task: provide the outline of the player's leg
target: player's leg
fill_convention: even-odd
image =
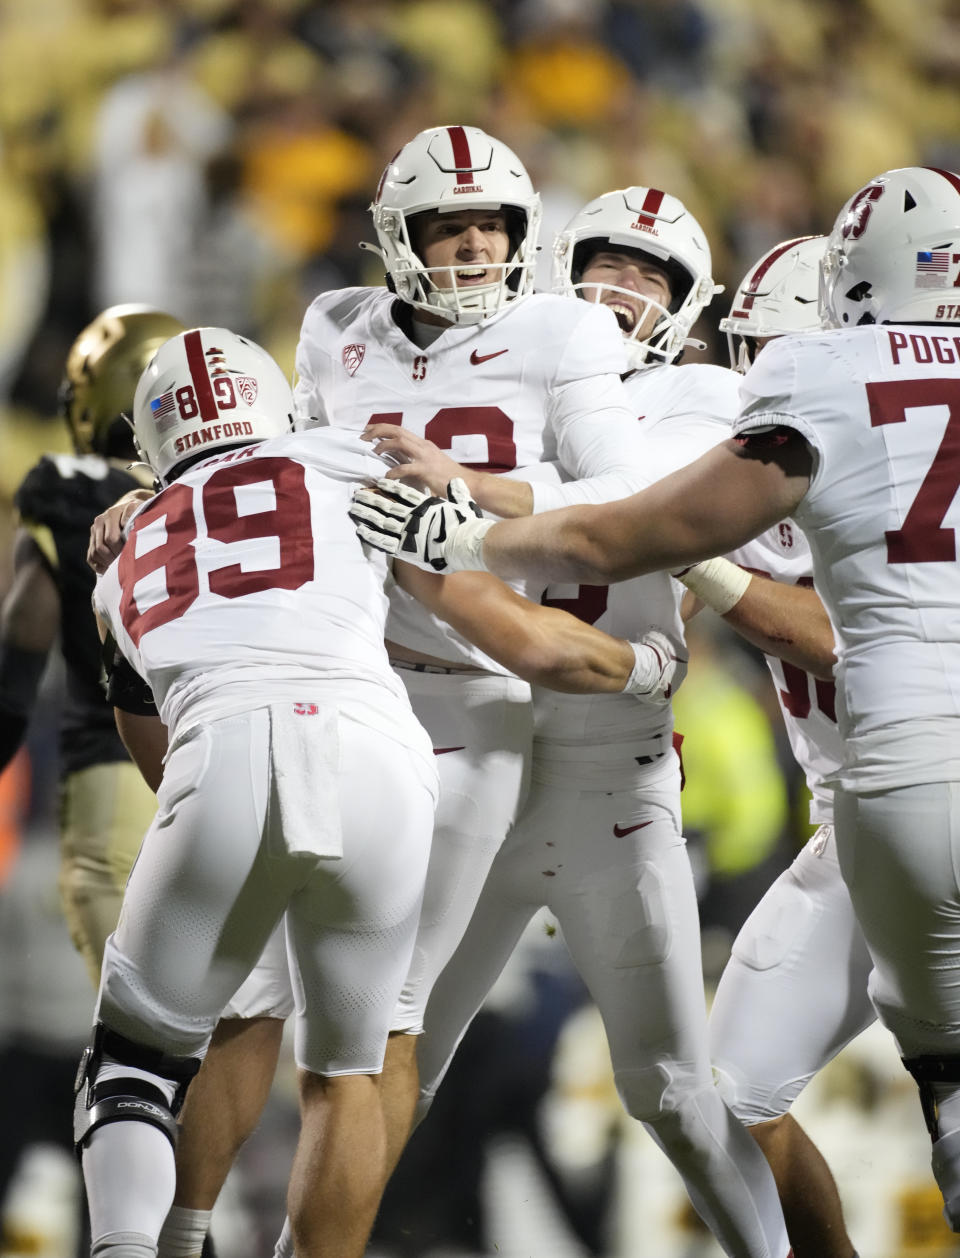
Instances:
[[[874,963],[869,988],[879,1016],[897,1040],[904,1063],[916,1079],[933,1146],[932,1167],[945,1202],[945,1216],[954,1231],[960,1231],[960,933],[960,782],[934,782],[858,796],[838,790],[835,811],[838,852],[841,868]]]
[[[289,902],[287,927],[297,1008],[294,1051],[300,1069],[302,1129],[291,1177],[288,1201],[291,1229],[297,1252],[353,1258],[362,1254],[387,1177],[387,1132],[380,1077],[391,1019],[410,962],[426,876],[434,807],[432,767],[380,732],[341,718],[339,792],[343,855],[336,861],[320,861],[313,876]],[[376,790],[370,790],[371,765],[376,765]]]
[[[532,734],[532,711],[529,687],[515,678],[483,674],[439,675],[400,670],[414,710],[433,742],[441,784],[423,906],[413,956],[392,1029],[417,1035],[422,1028],[425,1008],[433,985],[463,936],[495,855],[521,807],[526,790]],[[385,1103],[391,1119],[390,1150],[403,1149],[419,1085],[414,1052],[399,1040],[391,1046],[391,1066]]]
[[[839,1194],[833,1176],[818,1149],[789,1114],[789,1107],[816,1072],[877,1017],[866,990],[872,963],[838,865],[831,827],[822,827],[785,872],[776,880],[741,929],[719,983],[710,1016],[711,1058],[721,1075],[727,1101],[763,1149],[775,1177],[796,1258],[851,1258],[855,1250],[846,1232]]]
[[[110,1237],[130,1231],[139,1246],[153,1246],[173,1196],[173,1142],[170,1128],[187,1082],[184,1063],[203,1054],[221,1009],[254,964],[290,893],[260,846],[266,804],[267,722],[254,714],[202,728],[172,752],[158,798],[158,811],[130,878],[117,931],[107,940],[97,1016],[104,1029],[78,1099],[77,1122],[95,1251],[112,1252]],[[116,1111],[101,1122],[103,1105]]]
[[[628,1113],[641,1120],[681,1175],[692,1203],[727,1253],[745,1258],[785,1258],[789,1245],[772,1175],[759,1149],[726,1106],[714,1083],[708,1052],[696,897],[688,857],[679,826],[679,778],[673,759],[666,770],[656,770],[639,789],[614,791],[569,792],[555,848],[556,876],[550,880],[550,906],[557,916],[573,959],[604,1020],[618,1092]]]
[[[208,1231],[213,1208],[241,1146],[256,1128],[271,1089],[282,1039],[283,1021],[281,1017],[221,1018],[211,1040],[204,1062],[188,1093],[180,1119],[176,1156],[176,1194],[159,1239],[159,1258],[199,1258]]]
[[[98,984],[105,940],[116,926],[126,881],[140,845],[156,812],[157,801],[136,767],[127,761],[95,765],[64,776],[60,791],[61,865],[59,883],[61,900],[73,943],[85,961],[96,988]]]
[[[416,1121],[424,1120],[455,1053],[471,1022],[506,965],[530,919],[543,902],[544,891],[531,874],[530,862],[538,853],[537,834],[529,823],[526,808],[494,859],[485,884],[460,943],[434,985],[426,1006],[423,1034],[416,1039],[420,1091]]]

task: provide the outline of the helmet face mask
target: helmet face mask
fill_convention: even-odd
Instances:
[[[638,298],[647,304],[624,338],[630,364],[634,369],[656,362],[673,362],[690,342],[690,330],[707,303],[723,288],[712,280],[710,249],[701,227],[678,199],[653,188],[633,187],[609,192],[586,205],[557,236],[554,245],[554,291],[566,296],[583,297],[600,302],[610,295],[628,296],[635,304]],[[638,292],[608,284],[584,283],[581,277],[590,257],[599,250],[639,252],[656,264],[670,277],[672,297],[668,308]],[[640,338],[649,310],[656,310],[659,315],[652,330]]]
[[[844,205],[829,236],[821,266],[820,297],[825,326],[839,328],[881,322],[956,323],[957,304],[948,299],[960,280],[960,174],[931,167],[908,167],[885,172],[857,191]]]
[[[109,457],[130,457],[132,447],[127,417],[132,411],[135,390],[142,371],[158,349],[165,341],[183,331],[183,324],[169,315],[146,305],[126,304],[106,308],[79,334],[68,352],[64,377],[58,392],[58,411],[69,428],[76,454],[96,453]]]
[[[370,208],[382,258],[397,296],[413,307],[458,324],[478,324],[532,292],[541,214],[540,200],[518,158],[504,144],[474,127],[450,126],[423,131],[405,146],[387,166]],[[428,268],[414,247],[418,214],[468,211],[505,211],[510,239],[510,255],[503,263],[487,263],[484,269],[500,273],[494,282],[457,288],[456,267]],[[430,276],[441,272],[452,281],[447,287],[435,284]]]
[[[810,236],[791,239],[780,243],[769,250],[752,266],[738,286],[728,316],[720,320],[719,327],[727,336],[731,366],[742,373],[748,369],[756,354],[756,341],[793,332],[812,331],[823,327],[818,302],[820,267],[827,241],[826,236]]]
[[[161,486],[168,484],[182,464],[234,446],[249,444],[289,432],[293,427],[294,403],[291,389],[276,361],[256,343],[222,328],[195,328],[167,341],[149,363],[138,383],[133,410],[134,439],[140,458],[152,468]]]

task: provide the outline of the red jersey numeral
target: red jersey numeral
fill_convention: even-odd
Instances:
[[[209,571],[210,592],[229,599],[270,589],[296,589],[313,579],[315,569],[310,500],[302,465],[287,459],[267,458],[217,469],[202,488],[202,513],[209,539],[228,544],[257,539],[277,538],[279,559],[277,567],[245,572],[239,562]],[[137,515],[117,567],[121,589],[120,616],[132,641],[137,646],[144,634],[183,615],[201,593],[194,544],[199,532],[192,487],[178,483],[169,487]],[[266,482],[272,486],[276,504],[266,510],[241,515],[236,489]],[[163,568],[167,596],[141,613],[133,596],[138,582]],[[166,538],[160,545],[137,557],[137,535],[151,524],[163,520]]]
[[[942,406],[948,409],[948,420],[945,432],[917,494],[906,515],[901,528],[886,531],[887,557],[889,563],[951,562],[957,560],[955,529],[943,527],[943,520],[960,486],[960,379],[926,379],[916,380],[870,382],[866,384],[871,426],[906,422],[908,409]]]
[[[427,423],[424,430],[424,437],[446,452],[450,451],[454,437],[480,435],[487,439],[488,457],[486,462],[464,462],[464,466],[477,470],[496,472],[513,470],[517,465],[513,421],[497,406],[442,407]],[[386,423],[402,426],[403,412],[389,412],[370,415],[369,424]]]
[[[801,720],[809,717],[812,707],[811,689],[810,684],[812,680],[817,709],[829,720],[836,723],[836,694],[834,682],[813,677],[797,665],[780,660],[787,689],[779,692],[785,709],[796,719]]]
[[[579,585],[574,598],[552,598],[545,594],[541,597],[541,605],[559,609],[567,612],[589,625],[595,624],[606,610],[608,602],[609,586]]]

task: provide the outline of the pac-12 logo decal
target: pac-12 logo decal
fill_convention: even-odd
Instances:
[[[294,704],[294,712],[296,715],[313,716],[319,714],[319,705],[315,703],[301,701]]]
[[[237,376],[235,379],[235,386],[241,397],[247,405],[252,406],[256,401],[258,394],[258,385],[257,381],[254,377],[246,376]]]
[[[349,375],[355,375],[363,361],[365,354],[365,344],[351,344],[344,347],[342,351],[342,362]]]

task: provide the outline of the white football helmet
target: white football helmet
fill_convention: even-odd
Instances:
[[[447,126],[424,130],[402,148],[385,169],[370,209],[380,248],[368,245],[381,255],[397,295],[405,302],[460,324],[478,323],[532,292],[541,214],[540,200],[522,163],[506,145],[475,127]],[[426,268],[411,244],[410,217],[426,211],[495,210],[503,208],[507,215],[511,252],[497,282],[460,290],[456,286],[456,267]],[[451,287],[439,289],[430,279],[442,271],[450,273]]]
[[[819,310],[819,287],[820,265],[828,239],[824,236],[807,236],[781,242],[765,253],[749,270],[738,287],[728,316],[720,320],[719,328],[727,334],[731,367],[743,373],[749,367],[755,354],[753,340],[818,329],[822,326]]]
[[[960,269],[960,174],[932,167],[907,167],[882,173],[854,194],[842,209],[829,236],[821,270],[821,304],[825,326],[841,328],[873,323],[907,322],[956,323]]]
[[[663,265],[670,276],[673,295],[669,310],[647,297],[647,307],[631,329],[623,328],[630,365],[635,368],[654,361],[672,362],[687,344],[700,344],[689,340],[690,329],[714,294],[724,290],[711,277],[711,251],[701,226],[677,198],[653,188],[636,186],[604,194],[586,205],[554,239],[554,291],[569,296],[583,296],[582,273],[592,254],[606,247],[641,251]],[[651,334],[641,342],[637,335],[650,308],[661,312]],[[622,292],[636,300],[637,294],[613,285],[588,285],[597,290],[592,300],[599,301],[602,294]]]
[[[292,429],[294,409],[292,391],[277,363],[263,348],[247,339],[222,328],[207,327],[189,330],[164,342],[139,378],[134,401],[134,440],[141,458],[153,469],[161,485],[167,485],[171,470],[192,457],[281,435]]]

